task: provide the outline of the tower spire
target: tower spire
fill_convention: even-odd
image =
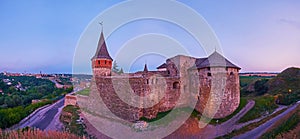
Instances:
[[[101,58],[110,59],[108,60],[113,60],[109,54],[107,48],[104,35],[103,34],[103,22],[99,22],[99,23],[101,26],[102,27],[100,37],[98,43],[97,50],[93,58],[91,59]]]
[[[145,64],[144,67],[144,72],[148,72],[147,64]]]
[[[113,60],[109,54],[107,48],[103,31],[103,22],[99,22],[99,23],[101,26],[101,31],[100,36],[95,54],[91,60],[92,60],[92,64],[93,74],[96,76],[111,76],[112,60],[113,62]]]

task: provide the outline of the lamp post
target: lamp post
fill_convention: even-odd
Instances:
[[[219,120],[216,120],[217,125],[216,126],[216,138],[218,135],[218,127],[219,125],[218,124]]]

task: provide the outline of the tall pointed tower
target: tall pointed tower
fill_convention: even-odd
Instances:
[[[97,50],[93,58],[92,59],[92,67],[94,76],[111,76],[112,62],[113,60],[109,54],[107,48],[105,41],[105,39],[103,33],[103,28],[101,31],[100,38],[98,44]]]

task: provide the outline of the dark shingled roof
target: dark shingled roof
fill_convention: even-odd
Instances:
[[[240,69],[241,68],[233,64],[220,54],[219,53],[215,51],[215,52],[211,54],[208,58],[200,58],[196,59],[196,67],[199,68],[216,67],[223,67],[236,68]]]
[[[101,32],[100,38],[99,40],[97,50],[93,58],[91,59],[102,58],[113,60],[109,54],[107,48],[104,37],[103,32],[102,30]]]
[[[167,64],[165,63],[163,63],[163,64],[157,67],[157,69],[167,68]]]

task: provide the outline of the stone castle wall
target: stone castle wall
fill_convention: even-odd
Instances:
[[[94,76],[95,75],[106,76],[110,76],[111,74],[111,69],[109,68],[94,68],[93,71]]]
[[[175,107],[177,101],[180,96],[179,89],[173,87],[173,82],[178,82],[178,79],[174,78],[170,78],[168,79],[160,77],[155,78],[129,77],[106,77],[96,76],[95,78],[97,86],[97,92],[99,93],[102,100],[106,106],[112,113],[121,118],[125,120],[133,121],[138,120],[142,117],[150,118],[155,118],[158,112],[168,111]],[[146,105],[152,102],[156,105],[148,105]],[[149,97],[145,100],[142,100],[143,97]],[[156,81],[156,83],[153,82]]]
[[[93,90],[91,91],[99,93],[103,102],[110,111],[115,115],[125,120],[132,121],[138,120],[142,117],[150,118],[155,118],[158,112],[162,112],[172,110],[175,106],[184,107],[189,106],[194,107],[190,102],[196,102],[195,109],[206,116],[214,118],[223,118],[231,114],[238,107],[240,99],[239,81],[238,68],[233,68],[215,67],[198,69],[193,67],[195,66],[195,58],[184,56],[176,56],[166,61],[167,66],[166,71],[156,72],[139,72],[132,74],[128,74],[125,76],[110,76],[110,70],[105,68],[99,68],[93,69],[95,84]],[[153,103],[154,105],[149,105]]]

